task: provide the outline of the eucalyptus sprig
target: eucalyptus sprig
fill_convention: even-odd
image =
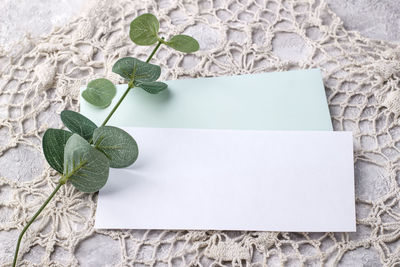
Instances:
[[[191,53],[200,49],[197,41],[188,35],[175,35],[167,41],[158,35],[159,23],[156,17],[151,14],[143,14],[132,21],[130,25],[130,38],[135,44],[146,46],[157,44],[145,62],[133,57],[125,57],[118,60],[112,67],[112,71],[125,79],[128,83],[128,87],[111,111],[99,127],[93,122],[79,113],[68,110],[61,111],[61,120],[69,131],[61,129],[47,129],[42,140],[43,153],[49,165],[61,175],[57,185],[53,191],[23,229],[19,235],[14,256],[13,266],[16,266],[20,244],[23,236],[29,227],[40,214],[58,191],[63,184],[71,183],[77,190],[87,193],[96,192],[106,184],[109,174],[109,168],[123,168],[132,165],[138,157],[138,146],[133,137],[120,128],[106,125],[109,120],[132,88],[139,87],[151,94],[157,94],[166,89],[168,84],[157,81],[161,73],[161,67],[148,63],[162,44],[166,45],[176,50],[187,53]],[[82,92],[82,97],[91,104],[99,108],[105,108],[109,106],[116,94],[116,87],[112,82],[103,78],[89,82],[86,89]]]

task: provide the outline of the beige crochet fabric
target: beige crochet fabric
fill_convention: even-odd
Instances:
[[[400,164],[400,126],[398,122],[400,111],[400,45],[367,39],[354,32],[345,31],[338,17],[322,2],[310,0],[255,0],[153,1],[104,0],[98,3],[85,14],[46,37],[30,40],[26,39],[9,52],[0,50],[0,264],[10,266],[17,234],[54,188],[59,176],[46,163],[41,151],[41,136],[48,127],[62,127],[58,114],[64,109],[79,110],[78,87],[97,77],[106,77],[117,83],[122,81],[110,71],[115,60],[128,55],[144,59],[153,48],[136,46],[128,38],[129,24],[139,13],[152,12],[161,20],[161,37],[184,32],[199,40],[202,51],[188,56],[162,46],[152,61],[163,68],[162,79],[170,79],[277,71],[317,67],[322,69],[334,130],[349,130],[354,132],[357,209],[357,233],[279,233],[257,232],[179,231],[137,231],[131,230],[93,231],[97,194],[78,193],[71,185],[63,186],[24,238],[20,253],[20,266],[130,266],[134,265],[155,266],[171,265],[176,266],[257,266],[342,265],[395,266],[400,263],[400,209],[399,200]]]

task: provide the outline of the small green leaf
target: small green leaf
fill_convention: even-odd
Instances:
[[[138,82],[134,84],[136,85],[134,86],[140,87],[149,93],[153,94],[157,94],[164,90],[168,87],[168,85],[162,82]]]
[[[48,128],[44,134],[42,141],[42,146],[45,158],[50,166],[58,172],[62,174],[63,172],[64,152],[64,148],[67,141],[72,135],[72,133],[61,129],[56,129]]]
[[[133,42],[138,45],[148,46],[153,44],[157,42],[158,38],[157,34],[159,30],[159,23],[157,19],[154,15],[150,14],[143,14],[132,21],[130,25],[130,37]]]
[[[65,126],[74,133],[78,134],[85,139],[89,141],[91,140],[93,135],[93,131],[97,128],[96,124],[81,114],[80,113],[69,110],[65,110],[61,112],[61,119]]]
[[[199,43],[193,38],[189,36],[185,35],[175,35],[167,42],[165,42],[165,44],[176,50],[187,53],[190,53],[195,52],[199,50]]]
[[[117,168],[122,168],[127,167],[134,163],[138,156],[138,147],[136,141],[128,133],[121,129],[116,127],[110,126],[103,126],[98,128],[94,131],[93,138],[95,147],[104,153],[110,161],[110,167]]]
[[[113,72],[128,80],[134,79],[136,81],[149,82],[154,81],[158,79],[161,73],[161,69],[159,66],[144,62],[135,58],[130,57],[126,57],[118,60],[114,65],[112,69]]]
[[[101,108],[105,108],[109,106],[110,105],[112,100],[116,94],[116,88],[114,84],[110,81],[106,79],[102,78],[91,81],[88,85],[86,89],[82,92],[82,97],[88,102],[93,105]]]
[[[63,179],[68,180],[80,191],[89,193],[97,191],[105,185],[109,174],[109,161],[104,154],[90,145],[87,141],[77,134],[73,134],[68,140],[65,147],[64,156],[64,164]]]

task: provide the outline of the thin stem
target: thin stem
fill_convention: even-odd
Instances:
[[[127,89],[126,90],[122,96],[118,101],[117,103],[113,108],[106,118],[103,122],[101,126],[107,125],[106,124],[117,109],[124,99],[130,90],[133,86],[133,83],[130,82]]]
[[[131,89],[134,87],[133,82],[133,80],[130,80],[128,86],[128,87],[117,103],[113,108],[101,125],[101,126],[105,126],[115,112],[118,108],[130,90]],[[163,42],[164,38],[161,38],[161,39],[157,44],[146,61],[148,63],[152,58]]]
[[[156,47],[155,47],[150,55],[146,61],[148,63],[152,58],[162,43],[163,43],[164,39],[165,38],[161,38],[161,40],[157,43]]]
[[[63,184],[59,183],[51,194],[34,215],[28,223],[23,229],[18,238],[16,249],[14,256],[13,265],[11,266],[15,267],[17,262],[18,254],[20,246],[21,241],[23,236],[27,230],[30,226],[43,210],[54,196]]]

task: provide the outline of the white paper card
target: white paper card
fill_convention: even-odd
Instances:
[[[355,205],[352,134],[348,132],[310,131],[270,131],[146,128],[125,128],[139,143],[140,155],[136,163],[129,168],[121,169],[111,169],[109,180],[99,194],[96,216],[95,228],[118,229],[167,229],[232,230],[325,232],[348,231],[355,231]]]

